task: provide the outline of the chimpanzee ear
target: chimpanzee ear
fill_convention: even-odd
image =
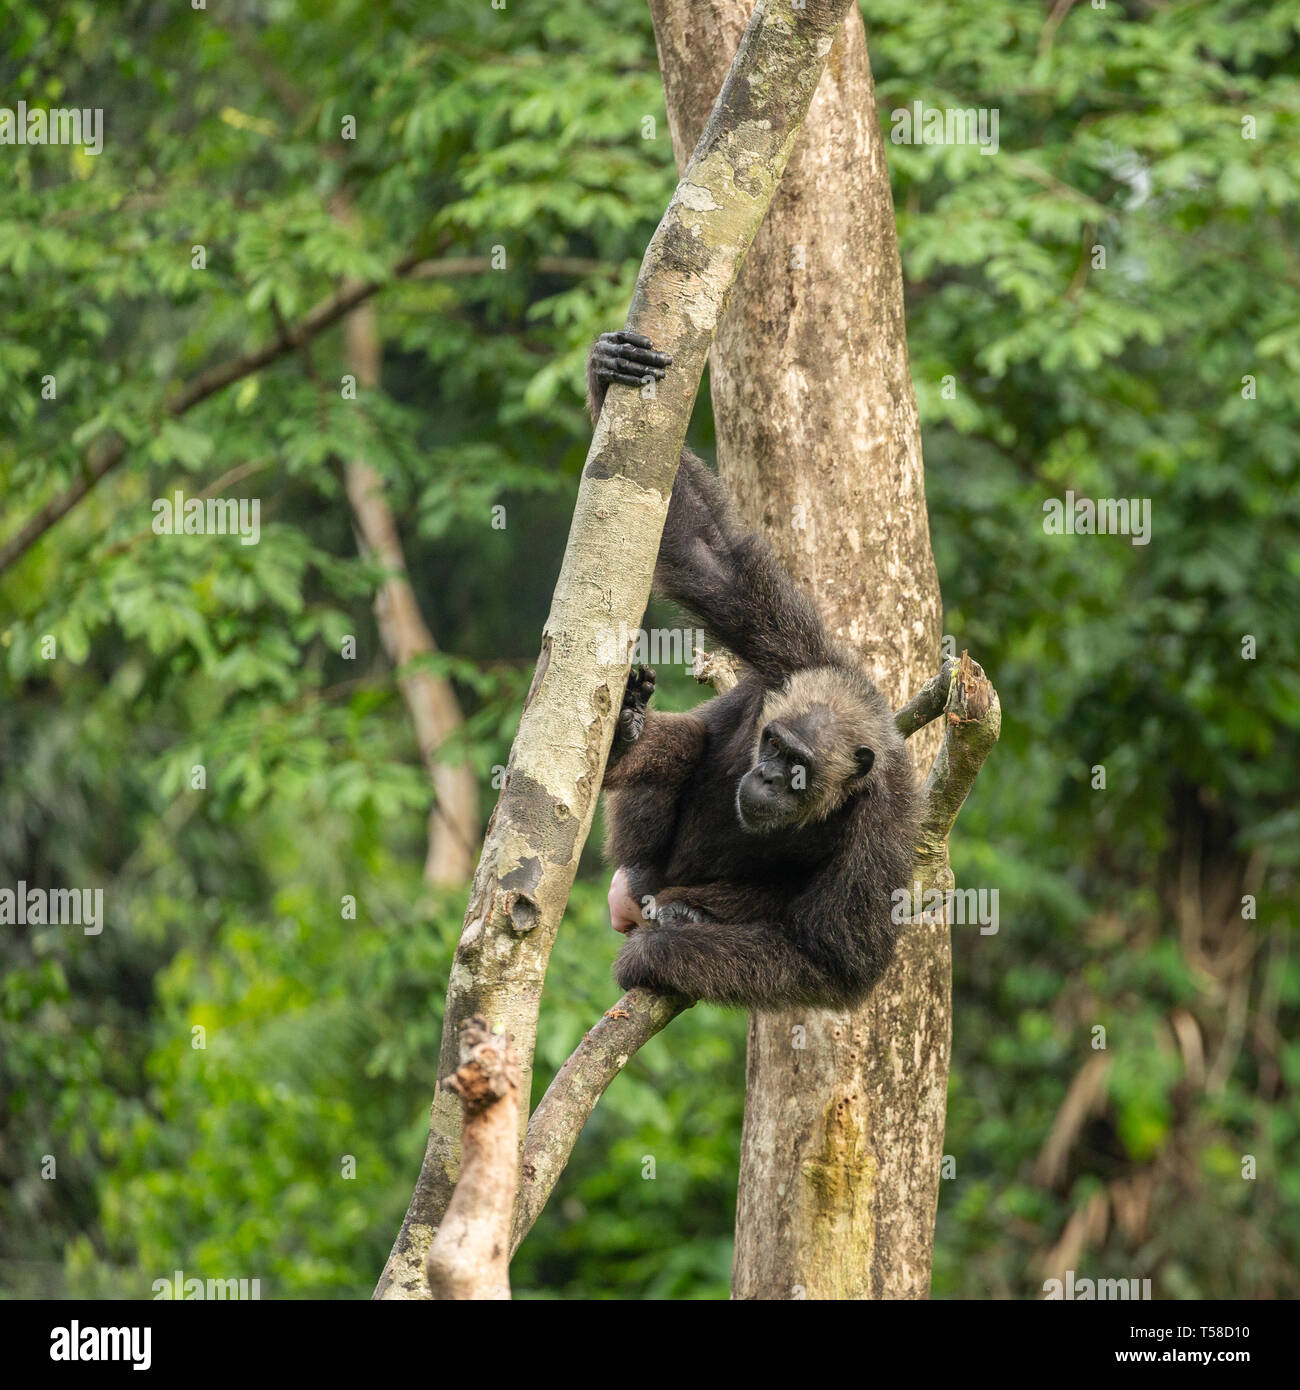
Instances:
[[[870,771],[875,761],[875,751],[866,745],[861,745],[855,751],[855,759],[859,775],[864,775]]]

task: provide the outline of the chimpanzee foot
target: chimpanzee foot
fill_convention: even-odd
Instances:
[[[651,914],[653,922],[658,926],[696,925],[712,920],[708,913],[685,902],[676,901],[653,907]]]
[[[639,387],[652,380],[663,380],[666,368],[673,362],[670,355],[655,351],[651,340],[643,335],[627,330],[601,333],[592,349],[591,367],[597,379],[605,384],[620,383]]]

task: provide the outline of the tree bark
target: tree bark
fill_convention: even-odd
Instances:
[[[651,575],[681,446],[709,348],[742,262],[773,196],[849,0],[811,0],[795,11],[780,0],[760,0],[694,155],[647,250],[634,293],[628,322],[674,356],[674,369],[655,393],[609,392],[584,469],[573,521],[534,679],[522,713],[500,798],[489,825],[449,983],[443,1034],[443,1072],[452,1068],[457,1027],[473,1014],[511,1035],[520,1058],[522,1096],[528,1094],[538,1006],[547,960],[593,815],[631,652],[612,653],[608,633],[636,630],[648,599]],[[427,1297],[422,1264],[455,1182],[459,1124],[441,1092],[434,1101],[425,1160],[407,1215],[375,1295],[387,1298]]]
[[[720,468],[748,520],[766,531],[793,575],[813,593],[832,630],[858,648],[885,694],[895,706],[937,666],[942,609],[928,531],[918,421],[906,351],[901,273],[890,190],[860,12],[853,6],[839,35],[779,192],[752,252],[712,351],[711,376]],[[751,1017],[733,1282],[735,1298],[922,1297],[928,1293],[948,1075],[951,979],[948,929],[940,924],[905,930],[891,969],[866,1005],[851,1012],[796,1010]],[[749,9],[746,0],[650,0],[678,163],[690,148]],[[934,728],[922,730],[910,745],[919,768],[927,767],[940,736]]]
[[[388,573],[375,598],[376,617],[383,646],[398,673],[398,685],[412,722],[421,756],[436,796],[429,814],[425,878],[432,885],[459,886],[469,878],[479,837],[478,784],[468,763],[439,759],[436,751],[462,724],[462,714],[450,682],[424,669],[406,669],[410,663],[437,650],[409,580],[400,536],[379,475],[361,458],[346,463],[345,481],[360,544]],[[351,312],[343,322],[347,365],[362,390],[378,388],[382,357],[375,305],[368,299]]]

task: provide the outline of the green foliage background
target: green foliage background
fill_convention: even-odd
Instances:
[[[104,108],[105,152],[0,145],[0,541],[79,474],[87,446],[108,427],[129,440],[127,461],[0,579],[0,885],[103,886],[106,931],[0,927],[0,1282],[11,1293],[146,1295],[158,1277],[260,1277],[265,1297],[364,1297],[380,1270],[418,1170],[461,891],[430,897],[420,885],[429,792],[369,607],[377,572],[357,558],[337,460],[363,456],[386,478],[421,597],[468,718],[452,756],[472,761],[489,807],[536,651],[588,435],[579,392],[587,342],[622,321],[639,257],[676,180],[648,16],[616,0],[454,2],[257,0],[199,11],[142,0],[14,0],[0,21],[0,103]],[[937,1296],[1035,1297],[1051,1250],[1085,1276],[1152,1277],[1156,1297],[1300,1294],[1300,960],[1296,960],[1300,397],[1300,3],[1193,0],[1172,4],[962,0],[907,7],[865,0],[881,120],[907,104],[998,109],[1000,151],[887,144],[908,288],[908,323],[947,633],[984,662],[1002,693],[1006,728],[953,841],[959,883],[1000,890],[1000,932],[957,931],[954,1056],[934,1284]],[[725,1297],[743,1089],[744,1018],[699,1007],[643,1052],[607,1094],[513,1274],[520,1297]],[[384,390],[343,401],[338,329],[176,420],[164,410],[179,381],[265,341],[348,276],[383,278],[401,257],[488,258],[498,246],[507,268],[387,284],[376,301],[385,342]],[[547,981],[535,1093],[612,997],[601,873],[590,851]],[[152,535],[150,503],[180,488],[262,498],[262,543]],[[1044,535],[1041,506],[1065,493],[1152,499],[1151,544]],[[1101,1026],[1112,1066],[1054,1173],[1036,1162]],[[329,210],[340,189],[358,211],[347,228]]]

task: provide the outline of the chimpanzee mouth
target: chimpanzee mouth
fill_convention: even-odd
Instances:
[[[752,805],[747,807],[741,789],[738,785],[736,796],[736,810],[739,823],[742,829],[749,833],[760,835],[769,833],[783,823],[784,817],[778,808]]]

